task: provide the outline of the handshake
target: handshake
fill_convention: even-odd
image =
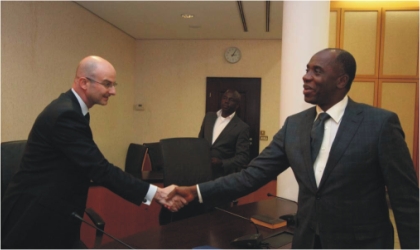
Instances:
[[[183,207],[193,200],[197,197],[197,190],[196,186],[180,187],[175,185],[171,185],[164,188],[158,188],[156,193],[153,199],[172,212],[176,212]]]

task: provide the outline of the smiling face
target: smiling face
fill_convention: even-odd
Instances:
[[[303,77],[303,88],[304,100],[306,102],[320,106],[321,109],[325,111],[340,101],[346,95],[347,91],[345,87],[348,81],[348,76],[344,71],[342,66],[338,63],[335,60],[338,54],[338,52],[334,50],[323,50],[313,56],[307,66],[306,73]]]
[[[116,94],[115,83],[116,76],[116,72],[114,68],[111,63],[104,59],[100,57],[96,56],[88,56],[80,62],[76,71],[76,76],[73,84],[73,88],[78,94],[89,108],[96,104],[103,105],[107,105],[109,97]]]
[[[108,88],[104,86],[108,83],[115,83],[116,74],[115,69],[109,64],[105,63],[101,63],[97,65],[97,66],[92,75],[93,81],[88,81],[86,94],[89,104],[93,106],[93,105],[97,104],[102,105],[107,105],[109,97],[115,95],[116,91],[115,87]]]

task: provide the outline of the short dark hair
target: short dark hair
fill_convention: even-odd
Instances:
[[[228,89],[225,91],[225,95],[227,93],[232,93],[234,98],[235,98],[238,103],[240,103],[241,97],[241,96],[238,91],[237,91],[234,89]]]
[[[335,62],[336,63],[345,71],[343,72],[349,76],[349,77],[348,81],[346,85],[347,90],[350,90],[351,86],[356,74],[356,63],[355,59],[352,54],[345,50],[338,48],[329,48],[325,50],[330,50],[330,51],[334,50],[338,52]]]

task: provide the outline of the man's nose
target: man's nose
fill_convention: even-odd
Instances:
[[[312,80],[312,74],[310,72],[306,72],[303,76],[302,78],[304,82],[306,82]]]
[[[116,95],[116,90],[115,86],[111,86],[113,87],[109,88],[109,94],[112,95]]]

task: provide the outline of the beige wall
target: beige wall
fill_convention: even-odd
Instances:
[[[117,96],[110,99],[107,107],[95,106],[91,111],[91,125],[95,141],[108,160],[123,168],[128,144],[132,141],[133,121],[132,109],[134,84],[135,40],[92,14],[73,2],[2,2],[1,4],[1,37],[2,41],[1,54],[1,141],[26,139],[36,117],[47,104],[71,87],[77,64],[83,57],[93,54],[101,56],[113,63],[117,71],[117,80],[120,84],[117,90]]]
[[[145,111],[134,111],[133,125],[135,129],[133,141],[139,143],[157,141],[162,138],[179,137],[194,137],[198,135],[205,112],[205,101],[206,77],[260,77],[262,82],[261,101],[261,122],[260,129],[266,131],[270,141],[279,128],[280,65],[281,51],[281,41],[277,40],[164,40],[136,41],[136,77],[135,102],[143,104]],[[242,51],[242,59],[236,64],[227,63],[223,57],[225,49],[231,46],[237,46]],[[268,145],[268,141],[260,141],[260,150]],[[296,82],[289,84],[300,84],[301,80],[296,78]]]
[[[139,143],[157,141],[162,138],[175,137],[196,137],[205,111],[205,82],[207,76],[220,77],[262,77],[261,122],[261,129],[265,130],[270,140],[279,127],[279,94],[281,41],[202,40],[186,41],[170,40],[136,41],[73,2],[1,2],[2,53],[1,58],[1,141],[26,139],[36,117],[48,103],[70,88],[78,62],[85,56],[93,54],[101,56],[113,63],[117,71],[117,80],[119,84],[116,97],[111,98],[106,107],[96,106],[91,109],[91,125],[96,143],[109,161],[123,168],[128,144],[132,142]],[[238,46],[242,51],[242,60],[236,64],[229,64],[223,59],[224,50],[230,46]],[[146,111],[133,111],[134,103],[143,103]],[[269,143],[262,140],[260,150]],[[294,84],[300,84],[300,79]]]

